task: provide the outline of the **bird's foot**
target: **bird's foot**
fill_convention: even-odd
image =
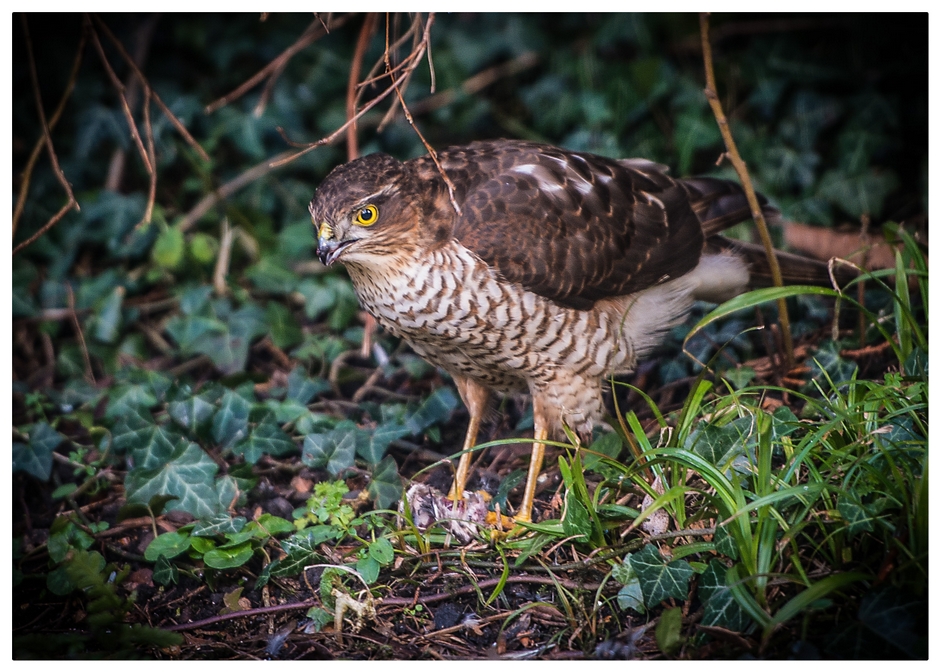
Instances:
[[[451,533],[462,543],[467,543],[481,532],[493,540],[516,537],[528,531],[518,521],[528,521],[528,518],[506,516],[499,511],[489,511],[487,507],[491,497],[486,491],[473,492],[464,491],[460,499],[455,499],[423,484],[415,484],[407,491],[405,499],[410,509],[415,526],[422,531],[434,526]],[[400,508],[404,511],[404,500]]]

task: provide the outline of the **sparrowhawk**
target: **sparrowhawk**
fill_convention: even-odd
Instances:
[[[492,392],[528,391],[533,399],[534,439],[527,482],[516,519],[530,521],[537,478],[544,457],[543,441],[558,435],[563,423],[585,437],[603,414],[602,385],[614,374],[629,372],[687,312],[694,300],[724,301],[748,289],[767,269],[762,249],[716,235],[752,215],[740,186],[717,178],[672,179],[664,166],[642,159],[619,160],[523,141],[495,140],[438,151],[439,169],[430,155],[403,162],[384,154],[371,154],[336,168],[319,186],[309,208],[318,236],[318,256],[324,264],[344,263],[362,305],[391,333],[407,341],[417,354],[450,373],[471,416],[450,497],[462,498],[474,444]],[[777,254],[789,282],[828,283],[825,264],[781,253]],[[452,194],[440,171],[452,182]]]

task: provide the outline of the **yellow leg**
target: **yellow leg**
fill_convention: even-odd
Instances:
[[[522,503],[515,520],[530,522],[537,482],[541,469],[544,457],[545,446],[542,442],[548,438],[548,430],[547,426],[536,412],[535,417],[535,425],[534,440],[528,473]]]
[[[475,445],[482,417],[485,412],[489,397],[489,391],[484,386],[469,378],[453,376],[459,393],[470,414],[470,420],[463,447],[463,453],[460,458],[449,497],[453,500],[462,499],[464,490],[468,477],[473,455],[470,451]]]

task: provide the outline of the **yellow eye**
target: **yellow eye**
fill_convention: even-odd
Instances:
[[[363,207],[357,212],[354,220],[356,224],[363,226],[369,226],[375,223],[378,218],[378,210],[376,206],[370,204]]]

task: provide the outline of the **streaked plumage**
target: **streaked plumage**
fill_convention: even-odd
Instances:
[[[363,306],[389,331],[407,341],[418,354],[452,374],[472,417],[464,449],[472,448],[491,391],[530,391],[534,403],[535,442],[528,481],[519,517],[529,519],[542,453],[540,441],[557,434],[563,422],[585,436],[603,413],[602,384],[612,374],[630,372],[666,330],[681,321],[694,299],[725,300],[747,289],[762,252],[715,235],[751,215],[739,185],[711,178],[673,179],[663,166],[641,159],[616,160],[527,142],[498,140],[439,151],[438,160],[452,182],[460,214],[452,206],[445,183],[429,155],[403,163],[379,153],[339,166],[322,182],[310,206],[322,262],[344,262]],[[826,282],[825,266],[786,254],[800,281]],[[469,466],[469,454],[462,459],[452,495],[461,496]]]

